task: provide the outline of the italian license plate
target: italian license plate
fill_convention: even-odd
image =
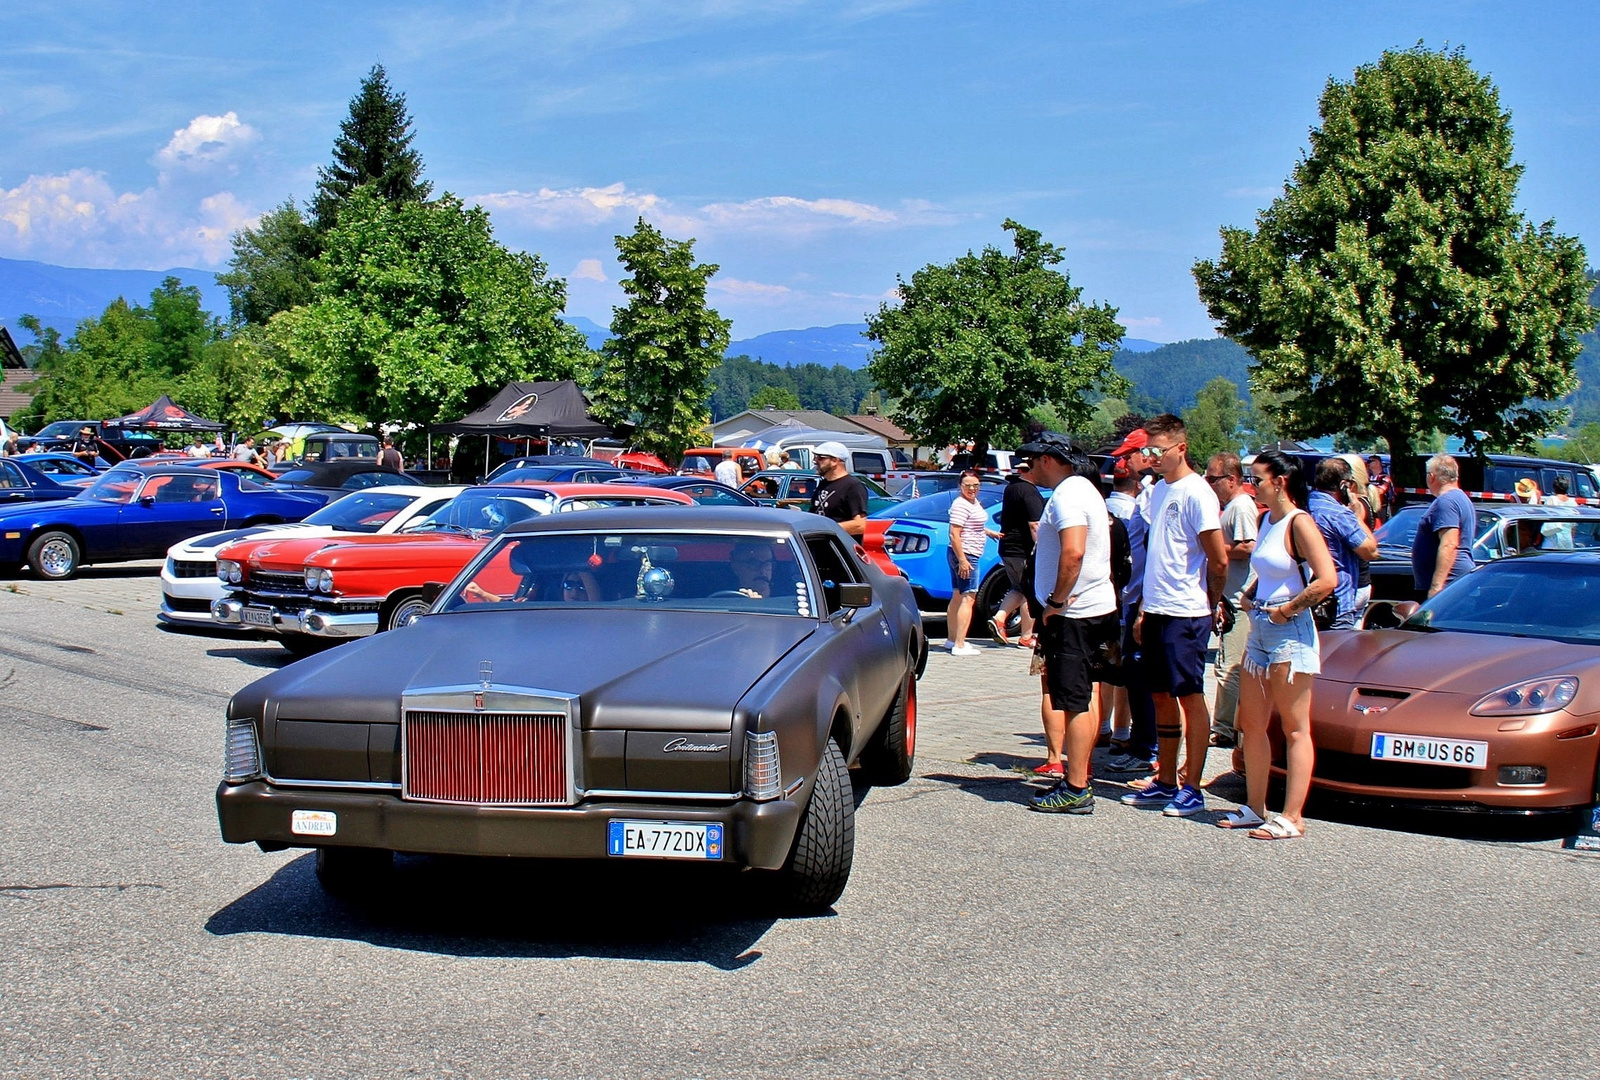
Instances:
[[[697,824],[610,820],[608,836],[608,854],[612,856],[688,859],[695,860],[722,860],[724,848],[724,825],[716,823]]]
[[[1430,738],[1381,732],[1373,734],[1370,757],[1375,760],[1398,761],[1474,769],[1487,768],[1489,744],[1485,742]]]
[[[293,810],[291,818],[291,832],[297,835],[332,836],[337,834],[337,815],[330,811],[304,810]]]
[[[241,611],[241,621],[246,624],[270,627],[274,626],[273,611],[268,608],[246,606]]]

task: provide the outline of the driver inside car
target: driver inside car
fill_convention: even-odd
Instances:
[[[737,592],[754,599],[764,599],[771,596],[773,571],[773,552],[770,544],[740,544],[735,546],[730,558],[730,564],[737,582]]]

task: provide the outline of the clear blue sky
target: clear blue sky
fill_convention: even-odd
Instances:
[[[1492,76],[1514,121],[1524,211],[1599,248],[1600,100],[1591,71],[1600,35],[1600,6],[1593,3],[965,3],[870,0],[848,3],[722,0],[647,2],[105,4],[11,0],[0,11],[0,256],[82,266],[220,268],[231,231],[291,195],[305,202],[362,75],[377,61],[407,98],[433,183],[489,208],[501,240],[539,254],[570,283],[569,312],[608,322],[619,275],[611,239],[643,214],[721,267],[712,299],[742,337],[775,329],[856,321],[920,266],[1005,240],[999,224],[1011,215],[1066,249],[1066,267],[1087,298],[1117,305],[1131,336],[1167,341],[1211,334],[1188,267],[1217,250],[1220,224],[1247,225],[1280,187],[1302,149],[1324,84],[1393,47],[1461,45],[1478,69]]]

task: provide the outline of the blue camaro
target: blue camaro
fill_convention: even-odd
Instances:
[[[174,465],[155,468],[115,468],[103,474],[75,497],[58,501],[0,508],[0,567],[13,572],[26,562],[37,578],[62,581],[75,575],[82,565],[159,557],[173,544],[188,537],[220,529],[281,522],[297,522],[326,503],[325,495],[275,490],[227,471]]]
[[[892,561],[910,580],[920,610],[944,613],[952,594],[948,560],[949,538],[948,516],[951,504],[960,495],[958,490],[948,490],[898,503],[868,515],[872,518],[893,519],[884,536],[884,546]],[[997,541],[988,538],[976,569],[979,586],[976,609],[985,617],[996,608],[1010,587],[999,558]],[[977,498],[988,512],[989,527],[997,531],[1004,484],[983,483]]]
[[[55,477],[47,476],[30,464],[23,463],[19,458],[0,458],[0,506],[67,499],[71,498],[81,493],[81,488],[60,483]]]

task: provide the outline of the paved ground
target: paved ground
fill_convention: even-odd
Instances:
[[[0,585],[0,1076],[486,1076],[1523,1076],[1594,1075],[1592,1027],[1600,917],[1600,860],[1562,853],[1548,840],[1486,842],[1320,819],[1306,840],[1273,845],[1119,806],[1112,783],[1092,818],[1028,814],[1019,767],[1038,761],[1037,700],[1022,652],[994,647],[969,660],[934,654],[923,682],[918,776],[902,788],[869,792],[859,810],[855,876],[831,916],[774,919],[739,880],[663,867],[578,867],[404,859],[391,896],[364,908],[327,900],[315,885],[308,855],[221,844],[213,809],[226,696],[284,658],[274,645],[156,631],[154,567],[100,569],[73,583]]]

